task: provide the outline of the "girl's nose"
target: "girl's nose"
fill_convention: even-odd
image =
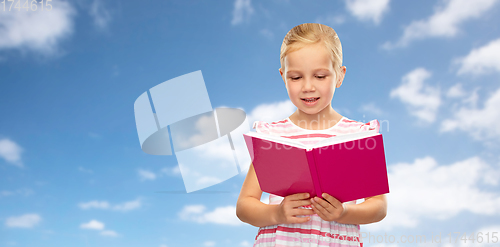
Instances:
[[[314,91],[315,89],[314,85],[313,84],[311,79],[303,79],[304,83],[302,87],[302,90],[305,91]]]

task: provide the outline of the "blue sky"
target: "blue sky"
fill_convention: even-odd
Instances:
[[[162,193],[185,188],[174,156],[152,156],[141,151],[135,124],[133,105],[138,96],[156,84],[201,69],[213,108],[225,106],[244,109],[251,124],[254,120],[273,121],[287,117],[296,109],[289,99],[279,72],[279,53],[283,37],[293,27],[304,22],[318,22],[333,27],[340,37],[347,73],[343,84],[335,93],[331,106],[345,117],[364,122],[377,118],[382,124],[391,190],[387,217],[381,222],[360,227],[362,231],[376,236],[393,235],[397,241],[403,236],[427,235],[427,243],[373,243],[367,246],[465,246],[462,239],[455,243],[456,232],[489,234],[491,244],[493,232],[500,232],[500,159],[499,155],[500,91],[500,3],[496,0],[450,0],[394,1],[387,0],[291,1],[283,0],[261,1],[240,0],[230,1],[53,1],[51,11],[0,10],[0,246],[252,246],[257,228],[239,221],[235,215],[236,202],[245,174],[241,174],[198,193]],[[430,235],[442,234],[442,244],[430,244]],[[188,90],[180,93],[190,100]]]

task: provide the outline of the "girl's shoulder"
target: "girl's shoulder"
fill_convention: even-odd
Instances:
[[[252,128],[256,130],[256,132],[260,133],[269,134],[273,134],[275,133],[277,129],[282,129],[290,127],[290,126],[287,119],[286,118],[278,121],[269,122],[263,121],[254,121]]]
[[[380,129],[380,124],[378,120],[376,119],[371,120],[367,122],[366,123],[354,120],[348,119],[350,118],[343,117],[339,124],[338,123],[339,128],[344,128],[352,130],[354,132],[359,132],[372,130],[376,130],[378,134]]]

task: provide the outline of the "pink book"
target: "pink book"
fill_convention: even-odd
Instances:
[[[389,193],[389,189],[382,135],[375,130],[361,132],[341,135],[325,139],[313,145],[305,145],[293,139],[253,132],[244,134],[245,141],[262,191],[284,197],[291,194],[308,192],[312,196],[322,197],[323,192],[330,194],[342,202],[350,201],[382,194]]]

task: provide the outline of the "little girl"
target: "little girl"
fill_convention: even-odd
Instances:
[[[375,120],[363,123],[348,119],[335,111],[331,105],[335,89],[341,86],[347,68],[342,65],[342,52],[340,40],[333,29],[325,25],[313,23],[305,23],[295,27],[288,32],[283,41],[280,54],[281,66],[279,70],[285,84],[290,100],[298,109],[287,118],[269,123],[255,120],[253,127],[257,132],[299,140],[305,144],[312,144],[326,138],[341,134],[372,130],[379,131],[379,122]],[[386,216],[387,204],[385,194],[366,198],[362,203],[356,204],[356,201],[341,203],[331,195],[323,193],[323,199],[316,197],[312,198],[305,192],[282,197],[269,194],[269,204],[265,204],[260,201],[262,193],[252,164],[251,164],[237,201],[236,213],[239,219],[259,228],[255,241],[254,246],[362,246],[359,224],[367,224],[380,221]]]

